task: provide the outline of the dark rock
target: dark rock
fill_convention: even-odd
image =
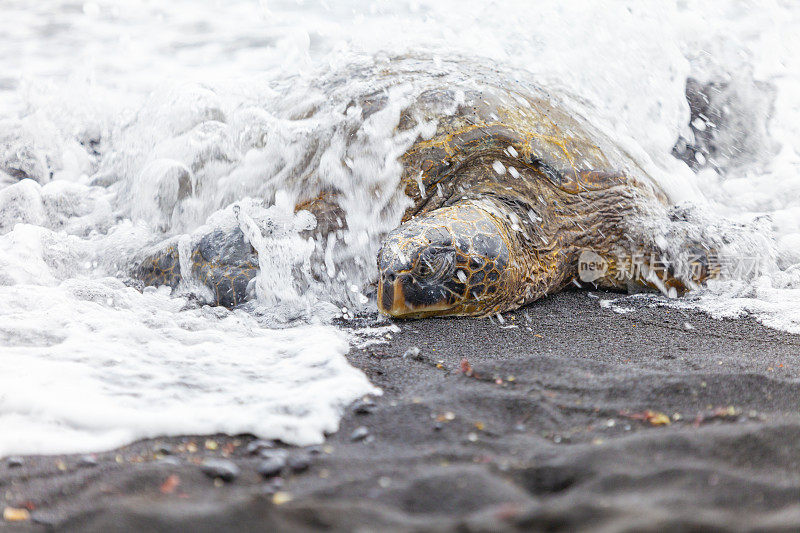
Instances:
[[[279,456],[273,456],[262,461],[257,468],[257,472],[261,475],[268,478],[278,476],[287,464],[286,458]]]
[[[6,459],[6,463],[9,468],[14,468],[23,466],[25,460],[21,457],[15,456],[13,456]]]
[[[261,457],[266,459],[274,457],[278,457],[283,459],[285,461],[288,454],[285,449],[263,449],[257,454]]]
[[[262,450],[271,448],[275,447],[273,443],[269,441],[259,439],[251,442],[246,446],[246,453],[251,455],[255,455],[261,452]]]
[[[230,460],[220,459],[207,459],[201,466],[201,470],[208,476],[212,478],[219,478],[226,482],[231,482],[239,476],[240,470],[238,466]]]
[[[367,399],[363,400],[359,400],[354,404],[352,409],[355,414],[360,415],[365,415],[370,414],[375,411],[376,407],[374,403],[370,400]]]
[[[309,469],[311,464],[309,457],[305,455],[297,455],[289,458],[288,463],[288,467],[294,472],[303,472]]]
[[[350,438],[353,441],[359,441],[365,439],[369,434],[369,429],[364,426],[360,426],[351,433]]]
[[[306,450],[309,454],[314,455],[320,455],[323,451],[321,446],[313,446],[306,448]]]
[[[272,477],[269,481],[265,483],[262,489],[264,494],[271,495],[280,490],[283,486],[284,482],[282,478],[278,477]]]

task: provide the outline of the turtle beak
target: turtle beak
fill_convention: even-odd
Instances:
[[[402,311],[406,308],[404,295],[399,277],[392,271],[385,272],[381,275],[378,287],[378,309],[384,314],[395,317],[403,315]]]
[[[413,312],[413,306],[406,298],[407,289],[410,284],[414,283],[413,278],[409,271],[410,265],[400,265],[401,268],[397,270],[390,268],[382,270],[378,286],[378,307],[380,312],[393,317],[402,317]]]
[[[444,300],[443,293],[439,288],[426,286],[420,283],[408,272],[398,274],[393,271],[383,271],[378,287],[378,309],[384,314],[397,318],[420,318],[444,314],[453,306]]]
[[[378,289],[378,307],[379,311],[389,316],[398,317],[408,312],[403,289],[404,279],[410,276],[409,272],[412,267],[411,261],[406,257],[402,257],[396,250],[392,250],[388,247],[384,247],[379,254],[378,263],[380,274]]]

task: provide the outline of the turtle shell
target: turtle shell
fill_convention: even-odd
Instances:
[[[510,88],[489,85],[476,89],[439,88],[426,91],[402,114],[399,129],[408,128],[422,121],[436,121],[436,132],[428,139],[419,138],[401,159],[404,166],[402,182],[414,205],[407,212],[404,220],[415,214],[440,207],[457,188],[460,176],[471,174],[470,187],[474,187],[476,172],[464,173],[465,169],[478,162],[494,171],[478,173],[482,178],[495,184],[512,186],[517,191],[525,189],[514,184],[523,174],[545,180],[565,193],[576,194],[622,185],[648,190],[651,196],[660,196],[644,172],[603,135],[568,112],[563,104],[535,86],[521,87],[516,82],[509,82]]]

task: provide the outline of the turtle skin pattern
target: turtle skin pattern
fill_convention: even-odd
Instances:
[[[215,231],[203,236],[193,249],[189,261],[193,281],[211,290],[214,304],[232,308],[247,300],[250,292],[249,285],[259,271],[258,257],[255,251],[245,241],[243,233],[237,229],[231,234],[220,231]],[[142,280],[145,286],[154,286],[165,285],[175,289],[182,281],[179,248],[178,244],[173,244],[152,254],[139,265],[133,276]]]

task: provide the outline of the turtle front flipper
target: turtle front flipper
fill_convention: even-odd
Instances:
[[[709,280],[720,277],[722,269],[721,259],[717,250],[708,247],[701,243],[690,241],[684,244],[682,252],[677,255],[663,252],[654,248],[641,247],[630,250],[619,248],[609,252],[599,253],[595,250],[587,249],[582,250],[578,259],[577,280],[591,283],[596,286],[611,289],[621,289],[630,292],[638,292],[645,287],[672,296],[681,295],[700,286]]]
[[[217,229],[204,235],[193,243],[188,263],[192,280],[210,289],[210,304],[232,308],[245,302],[250,296],[248,288],[250,282],[258,273],[258,257],[254,249],[247,243],[239,227],[228,231]],[[132,276],[142,281],[145,286],[158,286],[165,285],[174,289],[185,279],[181,267],[179,245],[173,240],[166,246],[151,253],[133,269]]]

